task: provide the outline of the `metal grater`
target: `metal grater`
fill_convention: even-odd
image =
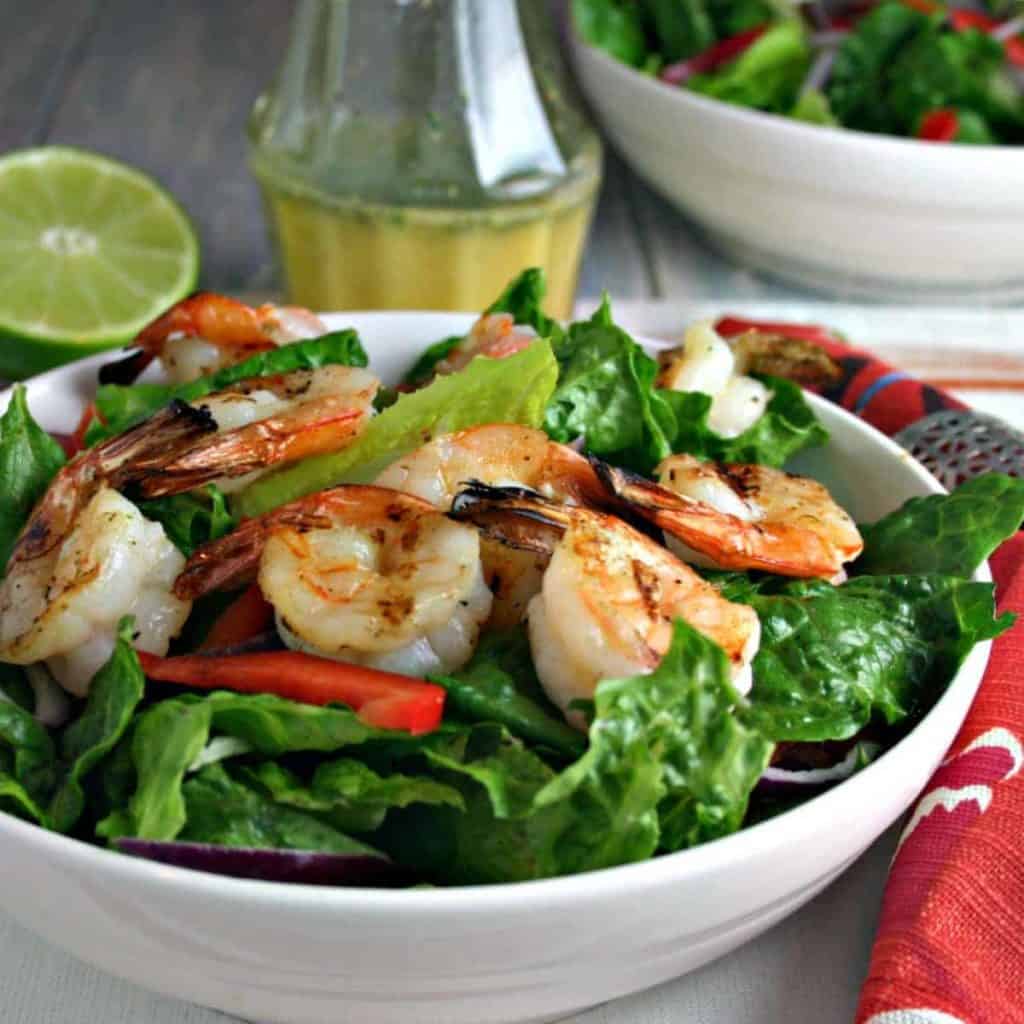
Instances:
[[[929,415],[895,434],[893,439],[918,459],[950,491],[960,483],[989,471],[997,471],[1024,478],[1024,434],[995,417],[972,411],[956,411],[950,410]]]

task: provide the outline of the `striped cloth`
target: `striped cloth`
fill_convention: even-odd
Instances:
[[[1018,922],[1024,910],[1024,644],[1024,532],[1004,544],[991,561],[1000,610],[1023,615],[1014,628],[997,640],[979,693],[954,744],[912,811],[890,872],[868,975],[861,993],[855,1024],[1020,1024],[1024,1019],[1024,931]],[[890,435],[933,411],[966,408],[960,401],[842,343],[820,342],[843,367],[843,380],[825,396]]]

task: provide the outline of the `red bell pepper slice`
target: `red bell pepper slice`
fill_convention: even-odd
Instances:
[[[959,129],[959,118],[955,110],[947,108],[939,108],[929,112],[923,116],[917,131],[917,137],[923,140],[935,142],[950,142],[956,139]]]
[[[973,28],[990,35],[1002,27],[1003,23],[980,12],[963,9],[954,9],[949,12],[950,23],[957,32],[962,32]],[[1024,68],[1024,40],[1015,35],[1002,41],[1007,59],[1016,66]]]
[[[268,629],[272,625],[274,618],[274,609],[266,600],[257,584],[252,584],[219,615],[198,650],[203,651],[235,646],[253,638]]]
[[[714,325],[716,332],[724,338],[733,338],[749,331],[756,331],[826,345],[842,342],[842,338],[827,328],[820,325],[762,321],[730,316],[722,316]]]
[[[151,679],[205,689],[226,689],[243,693],[275,695],[298,702],[321,706],[338,701],[352,708],[365,723],[374,727],[406,731],[418,735],[434,731],[442,720],[446,692],[442,687],[406,676],[292,651],[281,651],[223,656],[192,655],[163,658],[139,651],[138,656],[145,674]]]
[[[738,57],[768,30],[768,25],[761,25],[716,42],[709,48],[685,60],[666,66],[659,75],[662,80],[671,84],[681,84],[694,74],[709,73],[724,64]]]

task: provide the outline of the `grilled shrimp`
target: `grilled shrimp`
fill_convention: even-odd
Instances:
[[[537,333],[531,326],[515,323],[512,315],[507,313],[495,313],[480,317],[466,336],[436,367],[437,373],[452,373],[465,367],[475,356],[480,355],[496,359],[506,358],[525,348],[538,338]]]
[[[159,358],[171,383],[184,383],[283,344],[328,333],[326,325],[310,311],[297,307],[279,307],[267,304],[255,309],[228,297],[207,292],[199,292],[181,301],[144,328],[132,344],[138,351],[101,372],[101,381],[126,383],[134,379],[155,359]]]
[[[519,485],[553,499],[573,504],[607,503],[607,493],[587,460],[572,449],[551,441],[543,431],[514,424],[489,424],[442,436],[394,462],[376,479],[375,484],[413,494],[443,511],[449,510],[457,493],[469,480],[494,485]],[[481,553],[486,578],[495,598],[490,623],[499,628],[509,627],[521,621],[529,599],[539,590],[544,561],[532,552],[515,549],[485,536],[482,540]]]
[[[657,469],[660,485],[620,469],[599,464],[598,471],[612,492],[668,534],[667,543],[682,558],[697,565],[736,570],[755,569],[795,577],[824,577],[840,583],[845,577],[844,564],[858,557],[864,545],[851,517],[834,501],[825,487],[815,481],[761,465],[731,465],[703,462],[690,455],[674,455],[664,460]]]
[[[18,538],[0,588],[0,660],[26,665],[42,660],[65,689],[84,697],[92,676],[113,650],[117,621],[125,614],[135,614],[139,648],[162,655],[187,616],[190,604],[171,595],[171,585],[185,561],[157,523],[150,522],[115,489],[138,483],[161,470],[162,463],[215,427],[208,414],[177,402],[134,429],[82,453],[59,471]]]
[[[540,591],[528,604],[528,629],[535,668],[548,696],[563,709],[569,722],[581,727],[582,719],[569,708],[573,700],[591,698],[599,680],[651,672],[670,646],[673,620],[681,618],[722,647],[732,667],[734,686],[746,693],[752,684],[751,662],[760,642],[760,624],[754,609],[725,600],[716,589],[660,545],[613,516],[590,509],[559,505],[516,489],[473,486],[458,497],[453,515],[469,520],[496,539],[516,545],[527,545],[550,554]]]
[[[417,676],[455,670],[471,658],[481,626],[490,612],[491,596],[483,577],[477,530],[451,520],[421,499],[381,487],[348,485],[311,495],[244,523],[236,532],[195,552],[174,588],[182,599],[256,578],[264,595],[275,609],[279,631],[287,646],[335,659]]]
[[[660,354],[661,370],[656,382],[658,387],[671,390],[706,393],[712,397],[712,404],[708,414],[708,425],[719,436],[729,438],[738,436],[755,424],[765,410],[772,394],[762,382],[745,375],[738,369],[734,352],[728,343],[720,337],[708,321],[702,321],[691,326],[686,332],[683,346]]]
[[[218,435],[204,439],[162,467],[161,474],[148,478],[140,486],[140,493],[147,497],[178,493],[215,480],[225,493],[239,490],[274,467],[317,454],[342,450],[359,436],[373,413],[372,403],[381,382],[365,369],[331,365],[312,370],[247,380],[202,399],[202,407],[216,420]]]

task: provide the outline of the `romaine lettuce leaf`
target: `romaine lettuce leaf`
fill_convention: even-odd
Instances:
[[[127,616],[119,624],[116,645],[108,661],[98,670],[91,683],[86,704],[80,716],[63,731],[60,743],[61,757],[66,767],[64,776],[49,808],[50,827],[66,833],[79,821],[86,802],[83,786],[85,778],[116,745],[128,727],[143,696],[145,679],[132,643],[134,620]]]
[[[773,745],[746,721],[747,711],[729,682],[727,661],[719,648],[683,622],[676,623],[672,647],[658,668],[648,675],[601,682],[596,689],[589,750],[559,775],[499,725],[481,725],[424,745],[422,755],[441,772],[442,779],[458,782],[466,801],[466,813],[420,806],[390,815],[377,838],[399,861],[445,881],[474,882],[521,880],[583,871],[648,858],[659,848],[674,849],[729,833],[740,826],[750,792],[770,756]]]
[[[195,549],[208,542],[220,538],[233,530],[236,524],[229,510],[225,496],[215,484],[207,484],[201,491],[176,495],[140,502],[138,506],[144,516],[162,524],[168,537],[185,556],[189,557]]]
[[[557,322],[543,313],[542,306],[547,289],[546,280],[543,269],[535,267],[525,270],[509,284],[498,298],[484,311],[484,315],[507,313],[513,317],[515,324],[531,325],[540,337],[550,341],[556,346],[565,333]]]
[[[332,752],[372,740],[386,740],[401,748],[403,744],[415,744],[415,738],[365,725],[352,710],[338,706],[319,707],[287,700],[271,695],[251,695],[217,691],[201,696],[192,693],[155,703],[135,719],[131,744],[131,759],[134,766],[133,792],[127,810],[118,807],[98,826],[98,834],[112,840],[122,836],[161,840],[174,839],[184,823],[186,814],[182,792],[183,779],[213,734],[243,739],[254,751],[269,758],[301,751]],[[112,759],[117,762],[117,771],[104,773],[104,788],[114,795],[123,794],[130,775],[120,746]]]
[[[672,441],[672,451],[689,453],[701,458],[730,463],[759,463],[779,468],[791,457],[804,448],[824,444],[828,439],[828,434],[818,421],[799,387],[789,380],[762,375],[762,380],[773,393],[763,414],[752,426],[735,438],[724,438],[714,433],[707,424],[711,403],[710,396],[701,393],[661,391],[657,392],[672,408],[677,428]]]
[[[891,724],[906,721],[926,711],[941,694],[965,656],[977,642],[997,636],[1011,625],[1012,616],[994,617],[993,586],[940,575],[860,576],[836,588],[823,581],[766,582],[759,593],[732,591],[731,596],[751,605],[758,613],[762,627],[761,647],[754,661],[754,686],[750,696],[752,720],[773,740],[812,741],[847,738],[859,732],[875,714]]]
[[[234,779],[220,764],[206,767],[184,784],[183,793],[186,809],[186,822],[180,833],[180,840],[238,847],[288,849],[353,854],[377,854],[375,850],[345,835],[314,816],[277,803]]]
[[[711,73],[694,75],[687,83],[692,90],[726,102],[782,114],[788,113],[796,102],[799,89],[807,74],[811,59],[811,47],[801,21],[795,17],[776,23],[739,56],[720,70]]]
[[[131,754],[135,769],[136,787],[127,807],[117,808],[97,826],[97,834],[112,841],[123,836],[157,840],[173,840],[178,834],[187,819],[182,787],[186,771],[206,745],[211,726],[211,708],[206,702],[171,699],[155,704],[139,716],[134,726],[131,742]]]
[[[928,16],[902,3],[886,2],[868,12],[840,44],[826,91],[831,109],[844,126],[870,131],[899,133],[899,122],[889,103],[888,92],[891,81],[891,69],[898,55],[919,33],[927,30],[929,22]]]
[[[680,619],[675,623],[672,645],[657,669],[647,675],[600,682],[595,693],[595,715],[588,752],[537,795],[535,803],[541,808],[569,799],[579,810],[580,823],[560,840],[559,867],[572,872],[648,857],[658,848],[675,850],[729,834],[740,827],[751,791],[770,757],[773,746],[747,719],[746,707],[730,683],[727,659],[719,647]]]
[[[708,3],[704,0],[640,0],[640,7],[653,27],[660,51],[666,62],[676,62],[693,56],[709,48],[716,40],[716,33]]]
[[[557,367],[548,341],[539,340],[511,357],[499,360],[477,357],[462,371],[436,378],[428,387],[400,397],[397,402],[371,420],[357,442],[340,452],[313,457],[259,479],[233,500],[232,509],[238,516],[254,516],[304,495],[344,482],[363,483],[371,481],[391,462],[438,435],[488,423],[517,423],[538,427],[557,378]]]
[[[899,509],[875,523],[860,527],[866,548],[855,566],[856,572],[871,574],[911,573],[944,573],[969,578],[1003,541],[1012,536],[1024,523],[1024,480],[998,473],[987,473],[965,483],[948,495],[934,495],[912,499]]]
[[[4,575],[13,547],[33,508],[66,460],[61,446],[35,422],[28,409],[24,385],[15,384],[7,410],[0,419],[0,579]]]
[[[624,330],[614,324],[606,295],[591,319],[574,323],[554,348],[559,370],[557,385],[545,412],[544,428],[552,439],[565,444],[582,437],[588,452],[640,472],[648,472],[672,451],[671,441],[677,422],[653,389],[658,365]]]
[[[261,352],[239,363],[182,385],[165,385],[145,382],[127,386],[111,384],[98,387],[95,402],[98,418],[94,419],[86,433],[86,443],[91,446],[101,440],[119,434],[140,422],[175,399],[192,403],[211,393],[250,378],[313,369],[332,364],[366,367],[368,359],[355,330],[346,329]]]
[[[576,29],[582,39],[592,46],[598,47],[624,63],[638,67],[643,64],[648,52],[643,23],[637,5],[616,0],[572,0],[572,14]]]
[[[482,635],[470,663],[447,676],[431,676],[431,680],[443,686],[448,694],[447,709],[468,721],[501,723],[514,735],[568,757],[578,757],[586,746],[583,735],[565,723],[560,714],[545,697],[536,676],[525,629],[519,627],[506,631],[493,631]]]
[[[348,757],[319,764],[308,783],[276,762],[267,761],[250,768],[242,768],[236,773],[247,784],[271,798],[277,804],[289,806],[318,817],[343,832],[370,832],[381,826],[389,809],[420,803],[451,806],[463,810],[464,802],[459,790],[432,778],[392,773],[382,776],[360,761]]]
[[[58,769],[54,745],[47,730],[26,710],[13,702],[1,701],[0,706],[0,754],[4,758],[0,770],[10,780],[5,787],[8,797],[37,819],[45,821],[45,807],[57,783]]]

